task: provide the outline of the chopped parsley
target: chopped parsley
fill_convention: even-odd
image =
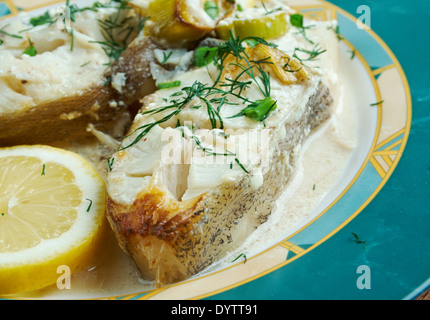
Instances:
[[[29,20],[29,22],[33,27],[46,24],[50,24],[56,21],[51,17],[48,11],[45,12],[45,13],[39,16],[33,17]]]
[[[302,35],[309,43],[314,44],[314,42],[307,37],[306,30],[311,28],[314,26],[304,26],[304,18],[302,14],[294,14],[290,15],[290,23],[295,27],[297,27]]]
[[[173,82],[168,82],[160,83],[157,85],[158,89],[166,89],[175,87],[179,87],[181,85],[181,81],[171,81]]]
[[[173,51],[170,51],[167,55],[164,51],[163,54],[163,61],[160,63],[163,64],[167,63],[167,62],[169,58],[170,58],[173,53]]]
[[[36,55],[37,53],[37,51],[32,42],[29,37],[28,39],[29,45],[30,46],[26,48],[23,52],[23,54],[27,54],[27,55],[32,57]]]
[[[196,49],[194,55],[194,59],[193,64],[198,67],[202,67],[208,65],[214,61],[215,57],[218,53],[218,47],[211,47],[203,46]]]
[[[109,171],[112,171],[113,165],[115,158],[113,157],[109,159],[107,159],[107,163],[108,165]]]
[[[86,211],[89,212],[92,206],[93,202],[92,200],[87,198],[86,200],[89,201],[89,206],[88,206]]]
[[[276,107],[276,102],[270,96],[271,92],[270,83],[270,74],[263,69],[263,65],[268,63],[265,58],[258,61],[251,61],[246,52],[246,44],[250,41],[253,45],[262,44],[273,47],[275,46],[258,37],[236,38],[231,35],[230,39],[217,48],[202,47],[197,50],[195,61],[196,65],[205,65],[213,62],[219,72],[212,86],[196,81],[190,86],[184,87],[177,92],[171,95],[172,100],[165,99],[167,105],[141,112],[141,114],[153,115],[169,111],[165,116],[156,121],[145,124],[135,129],[132,133],[139,132],[133,141],[122,149],[127,148],[135,144],[142,138],[155,126],[175,118],[186,107],[188,103],[195,99],[199,100],[206,108],[211,125],[213,129],[223,129],[224,127],[221,109],[227,105],[237,105],[237,102],[230,102],[229,98],[235,98],[247,106],[241,112],[233,117],[245,116],[256,121],[264,121]],[[222,73],[232,57],[236,62],[232,64],[240,69],[239,75],[232,79],[222,79]],[[249,87],[252,83],[256,85],[264,98],[253,101],[242,95],[243,90]],[[180,86],[180,82],[175,81],[157,85],[159,89]],[[245,81],[240,80],[243,75],[250,77]],[[201,105],[194,105],[193,108],[201,108]]]
[[[207,14],[214,20],[218,17],[219,11],[218,5],[213,1],[206,1],[204,4],[204,9]]]
[[[293,57],[300,61],[303,64],[304,61],[309,61],[313,60],[323,53],[327,51],[328,50],[320,48],[318,44],[316,44],[312,50],[310,50],[299,48],[295,48],[293,55]],[[297,54],[297,52],[307,54],[307,57],[299,57]]]

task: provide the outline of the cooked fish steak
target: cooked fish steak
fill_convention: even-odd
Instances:
[[[274,208],[276,198],[291,179],[302,144],[306,137],[331,116],[336,96],[336,84],[337,42],[332,23],[315,23],[312,35],[317,38],[319,47],[332,53],[311,61],[300,58],[296,48],[300,45],[303,54],[316,48],[294,28],[276,42],[283,45],[278,48],[266,43],[242,47],[248,59],[230,55],[224,56],[222,72],[214,64],[201,68],[196,68],[180,75],[176,74],[174,80],[179,81],[180,87],[160,90],[144,98],[142,107],[134,120],[128,135],[112,158],[107,180],[108,194],[107,216],[122,248],[134,259],[145,279],[153,279],[158,286],[185,279],[198,273],[241,243],[260,225],[265,222]],[[258,112],[243,108],[250,100],[267,111],[263,116]],[[226,94],[224,89],[230,85],[236,79],[235,85],[242,84]],[[209,103],[225,103],[214,112]],[[244,71],[255,68],[259,77]],[[252,132],[259,133],[259,139],[252,139]],[[209,98],[201,93],[213,94]],[[247,69],[246,63],[253,66]]]
[[[137,39],[139,21],[142,17],[137,16],[134,10],[120,7],[118,3],[103,1],[96,6],[80,8],[70,6],[75,12],[73,21],[65,21],[55,8],[38,17],[31,17],[27,13],[23,13],[1,24],[0,69],[0,146],[21,144],[44,143],[63,140],[75,141],[92,135],[87,130],[89,123],[104,132],[111,133],[117,122],[128,110],[128,106],[142,95],[154,90],[154,86],[147,67],[151,59],[140,61],[139,67],[127,68],[123,66],[138,62],[130,55],[137,47],[144,57],[146,48],[152,52],[153,47],[144,45]],[[109,28],[105,26],[115,20],[128,21],[120,27]],[[120,47],[109,46],[108,37],[121,43]],[[131,93],[122,86],[141,88],[140,92]],[[115,70],[109,68],[114,60]],[[123,53],[119,61],[115,55]],[[126,38],[124,30],[130,31]],[[130,50],[120,51],[130,46]]]

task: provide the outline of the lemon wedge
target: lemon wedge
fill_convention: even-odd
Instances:
[[[0,149],[0,294],[11,294],[36,290],[58,282],[59,277],[65,275],[59,270],[68,270],[72,273],[87,267],[97,250],[105,230],[105,184],[89,163],[78,154],[53,147],[36,145],[34,146],[20,146]]]

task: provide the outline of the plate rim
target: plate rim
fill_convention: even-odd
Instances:
[[[390,48],[376,32],[369,28],[365,28],[366,32],[381,46],[384,51],[390,58],[394,67],[399,73],[405,94],[406,102],[406,123],[403,131],[399,134],[403,134],[402,141],[399,148],[398,153],[389,169],[378,185],[367,198],[347,219],[337,226],[315,243],[298,253],[293,257],[281,263],[253,276],[223,288],[215,290],[193,297],[194,300],[203,299],[229,290],[240,286],[286,266],[291,262],[307,254],[330,238],[342,229],[360,214],[382,189],[396,168],[399,162],[402,157],[407,144],[411,128],[412,120],[412,98],[410,86],[405,73],[399,61]],[[264,253],[272,249],[277,246],[282,242],[287,241],[312,224],[328,211],[332,206],[338,202],[362,174],[365,167],[369,164],[372,157],[372,153],[377,149],[377,143],[381,128],[382,115],[381,112],[382,106],[378,106],[378,114],[377,125],[371,146],[359,169],[351,180],[328,206],[297,230],[281,241],[272,245],[263,251],[250,258],[251,259]],[[239,264],[240,262],[231,265],[209,274],[183,281],[179,283],[172,284],[159,289],[152,289],[127,295],[109,295],[105,297],[101,297],[98,299],[141,299],[146,300],[171,287],[185,285],[189,282],[195,281],[201,278],[216,273],[220,273]],[[350,20],[355,21],[358,19],[342,8],[326,0],[317,0],[314,4],[298,6],[292,6],[293,9],[301,10],[325,7],[332,10],[334,15],[340,13]],[[352,50],[356,50],[356,55],[360,60],[361,64],[365,67],[374,89],[377,97],[377,101],[381,101],[381,94],[379,86],[375,77],[368,63],[360,52],[344,37],[340,40]],[[9,8],[11,13],[0,18],[1,20],[15,16],[20,12],[30,12],[40,9],[54,6],[64,2],[61,0],[54,0],[25,9],[21,11],[14,5],[12,0],[5,0],[4,2]],[[383,145],[384,140],[378,144]],[[89,3],[94,0],[88,0]]]

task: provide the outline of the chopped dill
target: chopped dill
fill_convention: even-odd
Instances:
[[[109,170],[110,171],[112,171],[113,165],[115,158],[113,157],[108,159],[107,158],[107,162]]]
[[[376,106],[381,104],[385,101],[384,100],[380,100],[382,101],[379,101],[375,103],[370,104],[370,106]]]
[[[173,51],[170,51],[167,55],[164,51],[163,54],[163,61],[160,63],[163,64],[167,63],[167,62],[169,58],[170,58],[173,53]]]
[[[89,201],[89,206],[88,206],[86,211],[89,212],[91,208],[93,201],[92,200],[87,198],[86,200]]]
[[[112,79],[110,76],[109,79],[108,77],[104,83],[104,86],[107,87],[112,80]]]
[[[240,257],[243,257],[244,261],[245,264],[247,261],[247,257],[245,253],[242,253],[231,262],[233,262],[237,261]]]
[[[172,82],[168,82],[160,83],[157,85],[158,89],[166,89],[175,87],[179,87],[181,85],[181,81],[170,81]]]
[[[268,10],[266,7],[265,3],[262,0],[261,2],[262,6],[265,11],[265,15],[269,15],[275,12],[282,10],[282,8],[280,7],[275,8],[271,10]]]
[[[291,24],[299,29],[299,33],[303,34],[302,35],[309,43],[314,44],[314,42],[308,38],[307,33],[306,35],[306,30],[311,28],[314,26],[304,26],[304,18],[302,14],[291,14],[290,17],[290,22]]]
[[[33,27],[49,23],[49,24],[55,22],[52,18],[49,13],[49,11],[46,11],[45,13],[39,16],[33,17],[29,20],[29,22]]]
[[[360,239],[356,233],[352,232],[350,233],[353,235],[354,239],[355,242],[359,244],[363,244],[367,242],[366,241],[360,240]]]
[[[4,30],[9,24],[6,25],[2,27],[4,28],[1,29],[0,30],[0,34],[2,34],[10,37],[19,39],[23,39],[23,37],[19,35],[9,33]],[[2,42],[3,44],[3,41]]]
[[[264,122],[272,111],[276,109],[276,101],[271,98],[271,83],[270,74],[263,69],[265,64],[270,64],[269,57],[255,61],[250,59],[246,50],[250,42],[253,47],[259,44],[275,47],[277,46],[267,42],[263,39],[258,37],[248,37],[241,39],[231,35],[229,39],[217,48],[202,47],[197,50],[195,56],[195,65],[203,66],[212,62],[219,72],[212,86],[196,81],[190,86],[183,87],[178,91],[170,95],[170,99],[164,98],[166,105],[141,112],[144,115],[154,115],[163,113],[162,117],[155,121],[144,124],[134,130],[130,135],[137,134],[128,145],[121,147],[125,149],[135,144],[147,134],[155,126],[166,122],[172,119],[176,121],[176,127],[180,126],[179,119],[175,119],[188,104],[193,100],[192,108],[201,108],[205,106],[212,129],[224,129],[224,121],[221,115],[222,108],[227,105],[238,105],[242,102],[246,107],[233,117],[244,116],[259,122]],[[264,97],[255,101],[249,99],[242,94],[245,89],[249,88],[251,84],[255,84]],[[238,69],[238,74],[231,78],[221,79],[225,67],[230,64]],[[220,155],[207,148],[203,148],[198,140],[194,139],[195,143],[205,152],[214,155]],[[244,171],[248,172],[240,162],[235,154],[226,152],[223,156],[236,156],[235,161]],[[166,83],[167,87],[173,87],[173,83]],[[232,103],[231,99],[235,97],[236,101]],[[244,75],[247,79],[242,81]]]
[[[27,55],[32,57],[36,55],[37,53],[37,51],[32,42],[29,37],[28,39],[29,45],[30,46],[26,48],[23,52],[23,54],[27,54]]]
[[[300,61],[303,64],[304,61],[309,61],[313,60],[317,57],[328,50],[324,49],[323,51],[322,47],[321,49],[317,43],[312,50],[310,50],[299,48],[295,48],[293,55],[293,57]],[[299,52],[304,53],[308,55],[306,58],[302,57],[301,59],[297,54],[297,52]]]

